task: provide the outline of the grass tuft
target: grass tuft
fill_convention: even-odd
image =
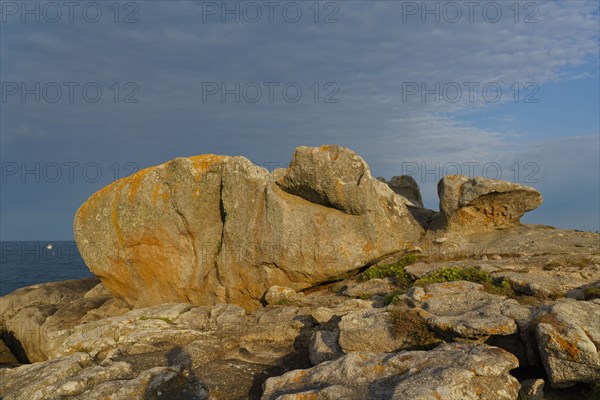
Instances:
[[[473,267],[466,268],[448,267],[444,267],[444,268],[434,271],[427,275],[415,281],[415,285],[429,285],[429,284],[446,282],[459,281],[463,280],[482,284],[487,283],[492,284],[492,278],[489,273]]]
[[[406,272],[405,267],[414,263],[420,258],[415,254],[407,254],[402,259],[395,263],[387,265],[373,265],[361,274],[361,280],[365,281],[377,278],[381,279],[389,277],[395,278],[398,283],[403,286],[408,286],[412,283],[410,278]]]
[[[384,299],[384,303],[386,306],[392,304],[396,304],[399,300],[401,295],[402,295],[406,292],[398,289],[397,291],[393,291],[387,294]]]

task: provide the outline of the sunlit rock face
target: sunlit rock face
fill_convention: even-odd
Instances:
[[[322,146],[318,148],[297,147],[290,166],[270,173],[243,157],[207,155],[175,159],[164,164],[146,169],[113,183],[91,196],[76,213],[74,228],[78,247],[87,265],[113,295],[137,307],[170,302],[189,302],[195,304],[237,303],[249,309],[259,306],[261,298],[269,287],[279,285],[299,290],[327,281],[356,269],[378,258],[403,249],[415,243],[423,232],[406,208],[407,200],[396,194],[384,183],[372,178],[366,161],[350,150],[336,146]]]
[[[448,229],[452,229],[468,231],[482,231],[500,228],[506,228],[519,225],[521,217],[527,212],[538,208],[542,203],[542,196],[538,191],[530,187],[511,182],[480,177],[469,178],[463,175],[448,175],[438,182],[438,193],[440,200],[440,211],[442,222]]]

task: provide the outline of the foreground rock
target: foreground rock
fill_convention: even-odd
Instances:
[[[556,387],[568,387],[580,382],[600,382],[600,300],[588,301],[578,301],[567,299],[561,299],[542,313],[538,319],[539,323],[536,330],[538,347],[543,363],[552,385]]]
[[[450,175],[443,178],[438,184],[438,193],[440,200],[440,209],[442,224],[449,229],[459,229],[463,231],[505,228],[518,225],[521,217],[525,212],[535,209],[541,205],[542,198],[539,192],[533,188],[510,182],[479,177],[471,178],[461,175]]]
[[[430,328],[449,338],[457,337],[476,340],[483,340],[495,335],[510,335],[517,332],[517,325],[514,317],[518,315],[528,315],[527,309],[514,300],[500,296],[486,293],[483,286],[476,283],[462,281],[432,284],[424,288],[418,287],[413,288],[409,294],[408,299],[418,310],[419,314]]]
[[[339,344],[345,352],[361,351],[382,352],[392,352],[406,349],[423,348],[429,348],[442,342],[434,330],[428,330],[423,321],[413,310],[406,309],[390,311],[382,308],[355,311],[347,314],[339,322]]]
[[[517,380],[508,373],[519,365],[516,358],[506,351],[485,345],[446,344],[429,351],[417,351],[394,353],[368,353],[360,352],[350,353],[335,361],[321,364],[308,370],[295,370],[278,377],[267,379],[262,400],[286,400],[316,397],[330,399],[369,399],[476,400],[512,400],[516,399],[520,386]]]
[[[110,297],[102,296],[84,300],[84,295],[99,283],[98,279],[94,278],[45,283],[20,289],[0,298],[0,337],[13,351],[14,357],[21,362],[33,362],[46,360],[48,348],[59,345],[66,336],[69,328],[75,325],[84,314],[92,308],[96,308],[108,301]],[[54,315],[58,315],[53,320],[48,318]],[[47,321],[50,326],[45,326]]]
[[[418,240],[422,230],[405,207],[405,199],[397,195],[386,185],[371,177],[368,166],[361,157],[347,149],[336,146],[323,146],[319,148],[298,147],[288,169],[271,174],[244,158],[208,155],[176,159],[165,164],[146,169],[110,185],[95,194],[82,205],[75,218],[75,235],[79,249],[86,263],[115,297],[137,307],[168,302],[187,302],[195,304],[237,303],[249,309],[256,308],[267,289],[277,285],[299,290],[350,272],[384,255],[397,251]]]
[[[130,364],[125,362],[107,362],[99,365],[86,353],[75,353],[69,356],[46,362],[23,366],[13,369],[0,369],[0,380],[7,382],[1,386],[4,400],[14,400],[25,399],[36,400],[62,398],[92,400],[109,398],[119,400],[161,398],[161,392],[169,391],[171,396],[194,400],[201,400],[206,398],[207,393],[200,383],[186,375],[180,366],[170,367],[156,367],[136,374]]]

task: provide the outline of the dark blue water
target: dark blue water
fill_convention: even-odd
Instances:
[[[83,261],[75,243],[71,241],[41,242],[35,241],[1,241],[0,246],[0,295],[4,295],[20,288],[43,282],[85,278],[93,276]]]

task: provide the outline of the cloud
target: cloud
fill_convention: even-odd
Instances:
[[[501,107],[514,102],[514,82],[520,89],[520,102],[528,92],[524,86],[533,82],[541,92],[546,84],[598,80],[598,5],[594,2],[536,2],[535,23],[522,23],[531,10],[522,3],[516,24],[510,2],[501,2],[503,16],[498,23],[490,23],[477,13],[474,21],[422,23],[419,16],[405,16],[402,2],[336,2],[338,23],[321,23],[331,10],[321,8],[317,24],[309,2],[300,3],[304,14],[300,23],[287,23],[279,15],[272,24],[265,19],[257,23],[219,23],[219,18],[205,18],[202,2],[139,2],[138,24],[113,23],[109,10],[99,23],[24,24],[12,21],[3,24],[1,42],[3,51],[2,82],[89,82],[100,84],[104,94],[100,102],[92,103],[78,99],[73,102],[20,102],[17,95],[2,105],[2,157],[16,160],[57,159],[94,160],[103,163],[133,161],[144,167],[178,156],[209,152],[245,155],[256,162],[288,162],[296,145],[343,144],[365,156],[376,174],[395,175],[404,162],[499,162],[506,169],[519,159],[543,159],[543,165],[552,165],[552,174],[544,178],[544,190],[554,196],[567,197],[559,188],[574,181],[570,175],[572,158],[564,157],[566,148],[586,163],[595,163],[592,143],[577,147],[585,134],[577,126],[557,139],[542,139],[523,116],[505,112]],[[229,88],[254,82],[264,89],[261,100],[254,104],[243,97],[238,104],[230,94],[223,103],[219,94],[202,101],[206,82],[225,83]],[[406,95],[407,83],[425,84],[427,88],[457,84],[464,90],[458,101],[434,101],[432,96]],[[488,102],[480,89],[487,83],[499,83],[503,95],[496,104]],[[281,89],[289,82],[300,86],[303,94],[298,102],[287,101]],[[4,214],[20,208],[17,198],[3,191]],[[139,103],[122,103],[130,91],[123,88],[126,83],[136,84]],[[61,228],[48,226],[40,231],[70,235],[70,220]],[[278,82],[273,103],[268,100],[265,82]],[[96,188],[84,184],[78,191],[77,203]],[[464,83],[479,83],[471,100]],[[595,97],[593,83],[580,101]],[[597,169],[584,175],[599,181]],[[47,138],[31,144],[31,135]],[[340,101],[333,103],[323,102],[328,95]],[[2,235],[8,235],[13,228],[2,226]],[[547,109],[549,115],[570,110]],[[34,185],[32,192],[47,190]],[[119,101],[114,101],[116,81]],[[585,217],[576,223],[587,224]]]

